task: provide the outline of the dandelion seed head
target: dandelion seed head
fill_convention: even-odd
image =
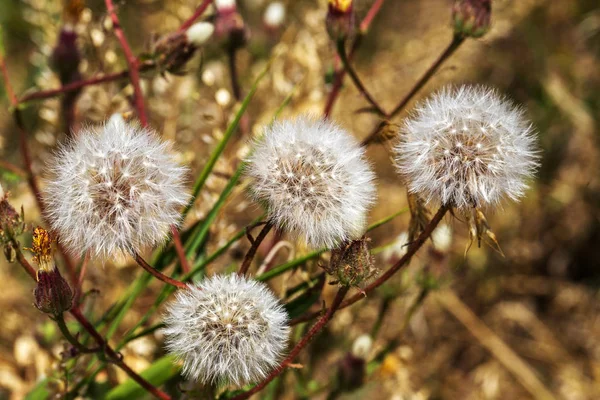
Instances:
[[[360,237],[365,227],[366,215],[375,198],[374,175],[364,155],[364,150],[349,133],[327,120],[314,120],[304,117],[278,122],[267,128],[263,137],[255,143],[255,148],[249,159],[247,174],[254,180],[250,191],[256,200],[266,205],[271,221],[280,228],[303,240],[311,247],[333,247],[343,241]]]
[[[492,89],[486,87],[465,85],[457,88],[444,88],[419,105],[412,117],[406,121],[400,133],[400,139],[394,150],[400,173],[405,177],[409,190],[427,200],[453,206],[459,209],[494,205],[506,197],[516,200],[522,196],[527,186],[526,181],[536,170],[538,157],[535,142],[535,134],[523,111]]]
[[[287,345],[289,331],[287,314],[278,300],[264,283],[252,280],[233,274],[228,276],[218,275],[206,279],[199,284],[177,292],[176,299],[169,306],[164,320],[165,324],[166,347],[169,352],[177,355],[183,362],[183,373],[189,378],[207,383],[224,382],[239,386],[261,380],[278,364]]]
[[[73,253],[82,254],[89,250],[96,256],[104,258],[116,252],[136,252],[147,246],[157,245],[166,239],[170,225],[178,224],[180,217],[179,209],[186,204],[190,197],[184,186],[185,169],[175,162],[170,150],[170,143],[161,141],[156,134],[135,124],[126,123],[120,115],[115,115],[101,128],[86,128],[79,132],[76,137],[60,148],[51,164],[52,177],[47,183],[44,195],[48,216],[53,228],[59,235],[61,242]]]

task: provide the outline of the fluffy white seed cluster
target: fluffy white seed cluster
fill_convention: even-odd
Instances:
[[[262,380],[278,364],[287,345],[289,331],[287,314],[277,299],[264,283],[252,280],[233,274],[228,276],[216,275],[189,289],[177,291],[176,299],[169,306],[164,321],[167,326],[164,330],[167,350],[183,360],[183,372],[188,378],[208,383],[228,383],[240,386],[245,384]]]
[[[135,252],[146,246],[153,246],[162,242],[168,234],[170,225],[178,223],[180,218],[179,208],[190,199],[183,182],[187,170],[174,161],[169,142],[162,142],[154,132],[125,122],[121,116],[115,114],[104,126],[97,128],[86,128],[79,132],[75,138],[60,148],[51,164],[53,177],[47,184],[44,195],[51,226],[59,233],[61,242],[71,251],[79,255],[88,251],[99,257],[106,257],[115,252]]]
[[[326,120],[312,120],[308,118],[275,122],[255,144],[254,151],[249,158],[247,173],[254,180],[250,191],[256,200],[266,205],[270,220],[277,226],[303,239],[311,247],[334,247],[342,241],[357,238],[363,233],[367,212],[375,197],[374,174],[364,156],[364,151],[353,137],[341,128]]]
[[[415,114],[406,121],[400,133],[400,140],[395,149],[395,158],[401,173],[405,178],[410,191],[418,194],[427,200],[449,205],[462,209],[497,204],[504,196],[515,200],[522,196],[527,186],[525,180],[533,174],[537,166],[537,156],[534,131],[521,110],[494,90],[486,87],[465,85],[457,88],[445,88],[432,96],[417,107]]]

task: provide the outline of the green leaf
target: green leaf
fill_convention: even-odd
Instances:
[[[153,363],[150,367],[140,374],[142,377],[153,385],[159,387],[170,379],[178,374],[180,370],[180,366],[175,363],[175,357],[170,355],[171,356],[164,356]],[[107,400],[124,400],[142,398],[148,392],[130,377],[128,380],[111,390],[106,397]]]
[[[47,399],[50,397],[50,393],[47,388],[49,380],[49,377],[41,381],[25,396],[24,400],[38,400]]]

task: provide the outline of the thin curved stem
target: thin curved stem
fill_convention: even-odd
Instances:
[[[88,348],[81,344],[71,333],[66,325],[63,314],[59,314],[61,315],[56,316],[55,320],[60,330],[69,343],[73,345],[77,350],[78,352],[83,353],[94,353],[104,350],[100,347]]]
[[[172,278],[162,273],[150,265],[136,252],[133,256],[136,262],[145,270],[156,278],[166,283],[181,289],[187,289],[188,285],[178,280]]]
[[[390,113],[383,115],[388,119],[389,119],[401,112],[420,89],[424,86],[440,67],[460,46],[464,41],[465,37],[461,36],[455,35],[450,43],[443,52],[426,71],[416,83],[413,87]],[[365,146],[373,142],[387,123],[386,121],[381,121],[377,127],[363,140],[362,145]]]
[[[134,92],[134,103],[141,125],[144,127],[148,125],[148,119],[146,113],[143,94],[140,83],[140,76],[139,72],[140,64],[138,58],[133,53],[130,47],[123,31],[112,0],[105,0],[108,13],[112,21],[115,35],[119,41],[129,68],[128,72]]]
[[[195,20],[199,18],[213,1],[214,0],[204,0],[197,8],[191,17],[184,21],[178,30],[178,32],[183,32],[185,31],[194,24]]]
[[[266,222],[257,237],[254,239],[252,239],[247,230],[247,235],[251,242],[251,246],[246,255],[239,270],[238,274],[241,276],[246,275],[260,245],[263,241],[273,226],[271,222]]]
[[[341,304],[340,308],[344,308],[349,306],[364,298],[371,292],[380,286],[393,276],[396,272],[408,264],[413,256],[422,246],[431,235],[434,229],[435,229],[449,209],[449,206],[441,206],[440,208],[429,223],[417,238],[417,239],[410,244],[405,255],[376,280],[366,287],[360,292],[349,298]],[[293,325],[313,319],[319,316],[321,312],[314,312],[291,320],[289,325]]]
[[[279,366],[275,369],[260,383],[248,391],[232,398],[231,400],[242,400],[247,399],[254,394],[257,393],[269,384],[270,382],[281,374],[289,364],[291,364],[301,351],[305,348],[312,338],[320,332],[331,319],[342,303],[342,301],[350,288],[343,286],[338,291],[331,305],[323,315],[300,341],[296,345],[290,352],[286,359],[281,362]]]
[[[174,246],[180,262],[181,268],[184,274],[188,274],[190,272],[191,268],[186,256],[185,253],[177,226],[173,225],[172,224],[171,229]]]
[[[362,82],[360,78],[354,69],[349,60],[345,47],[345,43],[342,39],[337,42],[337,51],[344,68],[350,76],[353,82],[357,88],[366,100],[372,105],[379,115],[386,116],[387,114],[382,108],[379,104],[374,98],[368,91]]]

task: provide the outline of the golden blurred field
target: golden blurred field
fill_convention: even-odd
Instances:
[[[494,86],[524,107],[540,135],[541,166],[524,199],[487,214],[505,257],[488,246],[472,246],[465,255],[469,230],[460,217],[445,217],[447,250],[424,246],[407,269],[362,302],[341,311],[297,361],[303,367],[289,371],[276,389],[269,392],[269,399],[591,399],[600,399],[600,7],[596,0],[492,0],[492,28],[482,39],[468,39],[416,96],[416,101],[447,83],[481,83]],[[238,0],[240,10],[252,35],[247,45],[238,52],[237,62],[242,93],[247,94],[256,76],[271,62],[266,78],[262,80],[242,122],[244,126],[227,147],[185,223],[187,227],[206,216],[246,150],[249,138],[266,126],[287,96],[292,96],[281,117],[309,112],[320,117],[331,85],[328,79],[335,64],[335,50],[325,30],[326,1],[287,0],[285,25],[277,32],[266,31],[260,18],[270,0]],[[239,107],[231,90],[226,54],[216,41],[210,41],[180,76],[150,72],[143,73],[143,88],[151,126],[175,142],[180,161],[189,164],[195,177]],[[450,0],[387,0],[355,55],[353,64],[369,89],[383,106],[391,110],[451,40]],[[43,378],[60,372],[59,354],[65,345],[52,321],[33,306],[33,283],[17,264],[9,264],[1,257],[0,274],[0,399],[21,399]],[[63,3],[58,0],[11,0],[0,3],[0,18],[11,82],[18,94],[61,86],[48,61],[63,19]],[[175,30],[193,11],[199,1],[124,0],[118,3],[119,17],[136,54],[150,48],[156,36]],[[107,23],[103,1],[86,1],[78,32],[83,61],[79,70],[84,77],[119,71],[126,67],[119,45]],[[65,139],[65,118],[59,97],[27,104],[23,110],[36,175],[45,177],[45,164],[56,145]],[[141,272],[130,260],[90,264],[83,289],[98,291],[87,298],[85,309],[91,316],[100,316]],[[133,88],[125,80],[83,88],[75,105],[74,126],[99,123],[115,112],[133,111],[128,99]],[[388,145],[372,144],[367,151],[377,172],[378,202],[369,216],[372,223],[407,206],[406,191],[390,160]],[[262,212],[246,197],[243,184],[237,186],[213,225],[205,252],[210,254]],[[380,122],[376,115],[356,111],[368,105],[348,78],[330,117],[362,139]],[[367,358],[369,374],[360,388],[346,393],[335,392],[338,369],[357,338],[365,333],[374,336]],[[372,232],[371,238],[382,270],[402,249],[397,237],[409,228],[408,212]],[[25,178],[0,167],[0,182],[15,207],[24,206],[26,221],[33,226],[43,223]],[[164,353],[160,332],[129,343],[121,352],[135,371],[143,371]],[[0,88],[0,159],[22,167],[15,125],[8,110],[9,102]],[[113,338],[118,341],[151,306],[163,283],[155,282],[138,298]],[[244,238],[209,268],[209,272],[235,269],[249,246]],[[276,294],[319,269],[311,262],[300,271],[271,282]],[[120,383],[127,376],[115,368],[98,376],[98,382]],[[424,272],[436,283],[420,303]],[[366,13],[373,0],[361,0],[356,5],[359,19]],[[294,256],[282,249],[275,258],[277,265]],[[326,285],[323,298],[329,302],[335,289]],[[21,238],[22,245],[30,243],[29,233]],[[149,322],[160,322],[158,311]],[[307,251],[297,246],[296,256]],[[400,124],[404,114],[392,120]]]

